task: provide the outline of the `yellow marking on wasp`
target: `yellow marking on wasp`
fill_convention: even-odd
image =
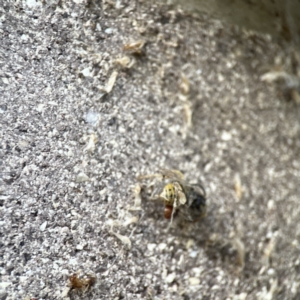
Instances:
[[[164,188],[160,196],[165,203],[165,204],[169,205],[173,205],[175,198],[175,194],[176,192],[175,187],[173,183],[168,183]]]

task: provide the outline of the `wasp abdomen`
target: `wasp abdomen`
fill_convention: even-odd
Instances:
[[[164,217],[167,219],[171,219],[172,214],[173,210],[173,206],[169,205],[166,205],[164,211]]]

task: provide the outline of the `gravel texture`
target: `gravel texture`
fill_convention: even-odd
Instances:
[[[0,0],[0,203],[1,207],[0,286],[0,299],[248,299],[300,299],[300,208],[299,204],[300,156],[299,92],[262,81],[260,76],[273,70],[280,70],[299,77],[299,53],[290,46],[282,46],[272,42],[270,37],[240,30],[233,26],[212,20],[205,15],[193,15],[175,7],[146,1],[106,1],[68,0],[39,2],[34,0],[20,1]],[[202,181],[208,194],[208,217],[198,224],[174,226],[167,232],[168,221],[163,218],[163,205],[143,200],[142,210],[133,210],[136,175],[156,172],[161,167],[181,170],[189,182]],[[67,290],[69,276],[79,271],[97,278],[96,284],[88,291]],[[123,45],[140,40],[147,42],[140,51],[123,52]]]

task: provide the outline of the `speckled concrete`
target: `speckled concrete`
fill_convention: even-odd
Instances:
[[[293,49],[275,44],[269,37],[242,31],[202,15],[194,16],[173,7],[149,4],[151,1],[45,1],[44,5],[31,0],[14,2],[2,0],[0,6],[0,181],[1,228],[0,269],[1,274],[0,299],[249,299],[299,299],[300,279],[300,224],[299,188],[300,172],[300,114],[296,91],[285,91],[274,83],[263,82],[260,76],[275,69],[299,75],[299,57]],[[163,206],[145,200],[142,211],[131,211],[134,201],[133,189],[137,175],[155,172],[161,167],[181,170],[190,182],[202,181],[208,194],[208,216],[199,224],[174,227],[167,231],[168,221],[163,219]],[[68,277],[78,271],[96,276],[97,283],[86,293],[67,290]],[[123,44],[141,39],[146,41],[141,54],[123,53]],[[134,64],[129,68],[120,66],[116,61],[126,55]]]

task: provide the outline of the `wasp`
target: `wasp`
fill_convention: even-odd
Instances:
[[[184,179],[184,175],[178,170],[161,169],[159,173],[150,175],[140,176],[137,179],[141,181],[149,179],[149,180],[154,179],[148,186],[145,186],[146,190],[152,190],[150,197],[153,200],[159,200],[163,202],[165,206],[164,209],[164,217],[172,222],[174,218],[194,222],[206,216],[206,193],[204,187],[200,184],[195,185],[187,183]]]

